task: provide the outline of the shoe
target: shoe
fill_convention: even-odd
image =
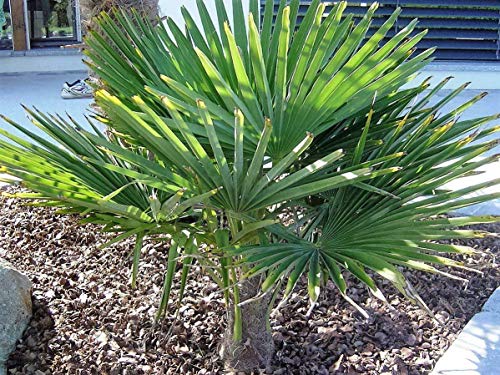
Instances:
[[[69,83],[66,81],[63,85],[63,89],[69,89],[69,88],[78,84],[84,83],[90,86],[97,84],[99,82],[95,79],[96,78],[88,77],[83,80],[79,79],[71,83]]]
[[[71,83],[69,83],[66,81],[63,85],[63,89],[69,89],[70,87],[75,85],[81,82],[81,80],[79,79]]]
[[[78,80],[72,83],[65,82],[61,91],[61,97],[64,99],[89,98],[93,97],[93,88],[84,80]]]

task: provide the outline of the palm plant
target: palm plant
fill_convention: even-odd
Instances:
[[[168,241],[167,269],[157,316],[161,318],[169,308],[172,287],[179,288],[179,306],[194,261],[220,286],[228,311],[228,328],[221,351],[228,368],[244,371],[269,364],[274,349],[268,322],[270,309],[283,304],[302,278],[306,278],[312,313],[322,288],[334,286],[361,314],[367,314],[349,298],[345,275],[349,273],[364,283],[374,296],[385,300],[374,279],[377,275],[390,281],[404,295],[425,309],[425,305],[401,271],[401,266],[457,278],[445,268],[465,266],[444,256],[448,253],[474,253],[472,248],[432,242],[443,239],[484,237],[488,232],[455,229],[460,226],[499,221],[497,216],[447,218],[444,214],[454,209],[500,197],[496,194],[466,196],[498,180],[450,191],[441,188],[449,181],[472,174],[482,165],[498,160],[498,156],[478,158],[498,143],[480,141],[500,128],[479,129],[498,115],[463,121],[459,116],[483,94],[440,116],[438,112],[464,89],[464,85],[438,101],[431,100],[447,79],[430,90],[427,81],[411,89],[400,89],[431,59],[432,49],[413,56],[414,47],[426,32],[411,36],[416,20],[379,46],[399,15],[399,9],[369,38],[365,38],[377,5],[373,4],[357,26],[343,12],[347,4],[340,1],[324,19],[324,3],[313,0],[299,26],[297,19],[299,1],[281,2],[273,24],[273,0],[267,1],[261,24],[257,0],[252,0],[247,25],[240,0],[234,0],[232,26],[222,1],[217,1],[217,26],[200,0],[198,4],[202,27],[184,10],[185,32],[170,19],[155,26],[137,16],[101,14],[97,20],[100,32],[92,31],[86,41],[92,69],[101,77],[103,86],[95,97],[104,114],[96,117],[109,128],[104,135],[91,119],[92,133],[70,120],[27,109],[34,123],[53,139],[53,144],[12,121],[6,120],[31,140],[27,141],[0,129],[0,165],[35,193],[16,194],[20,198],[37,199],[41,205],[61,206],[61,212],[81,214],[82,221],[103,224],[103,230],[119,233],[112,243],[135,235],[136,241],[132,262],[132,286],[136,283],[143,240],[148,236]],[[174,279],[177,265],[182,269],[179,280]]]

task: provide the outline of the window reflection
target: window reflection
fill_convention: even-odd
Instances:
[[[12,41],[12,25],[10,11],[10,5],[9,0],[0,0],[0,50],[9,50],[13,48]]]
[[[38,42],[76,40],[75,14],[75,7],[74,0],[28,0],[28,10],[30,37],[32,44]]]

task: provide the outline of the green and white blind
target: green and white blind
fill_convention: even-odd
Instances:
[[[416,17],[420,20],[416,30],[429,29],[428,35],[416,46],[421,49],[437,46],[435,57],[440,60],[467,60],[500,61],[500,0],[380,0],[378,9],[372,23],[372,28],[380,26],[397,7],[402,7],[402,12],[394,28],[388,36],[392,36]],[[345,14],[351,13],[355,15],[355,22],[365,14],[372,1],[363,2],[349,1]],[[311,1],[302,0],[299,11],[299,22],[304,15]],[[326,14],[336,2],[328,1],[323,1],[327,4]],[[278,8],[279,0],[275,0],[275,12]],[[260,2],[264,6],[265,0]]]

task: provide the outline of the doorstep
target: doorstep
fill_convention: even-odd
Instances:
[[[81,60],[85,57],[79,50],[55,48],[46,48],[42,49],[35,49],[27,51],[0,51],[0,75],[7,74],[32,73],[51,73],[86,72],[87,68]]]
[[[432,76],[430,83],[434,85],[449,76],[455,77],[446,85],[447,89],[454,89],[466,82],[471,82],[467,89],[489,90],[500,89],[500,62],[462,61],[433,61],[420,71],[418,77],[403,87],[413,87],[420,83],[426,78]],[[46,48],[40,48],[27,51],[0,51],[0,74],[51,72],[83,72],[88,70],[82,62],[83,56],[78,49]]]
[[[500,359],[500,286],[488,300],[480,313],[474,315],[454,342],[438,361],[431,375],[491,375],[499,373]]]

